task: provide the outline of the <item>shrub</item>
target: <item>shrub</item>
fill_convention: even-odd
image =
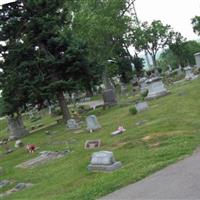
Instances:
[[[148,90],[146,90],[142,92],[141,95],[141,96],[143,100],[146,96],[147,98],[148,92]]]
[[[135,115],[137,114],[137,110],[135,106],[133,108],[132,106],[129,110],[130,114]]]

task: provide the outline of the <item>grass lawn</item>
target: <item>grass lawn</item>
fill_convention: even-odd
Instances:
[[[149,102],[150,109],[134,116],[129,114],[129,110],[130,106],[120,107],[116,107],[103,111],[99,109],[91,112],[97,115],[99,121],[103,128],[95,133],[87,133],[84,126],[82,133],[76,133],[67,130],[65,124],[55,125],[50,128],[36,132],[29,136],[22,139],[24,143],[34,143],[40,147],[39,151],[48,150],[60,151],[66,148],[70,148],[72,153],[67,156],[47,163],[31,169],[21,169],[15,168],[16,165],[37,156],[37,153],[32,155],[27,154],[24,149],[19,149],[8,155],[0,156],[0,164],[4,170],[4,174],[0,179],[10,179],[14,182],[30,182],[34,184],[32,188],[12,194],[5,199],[10,200],[90,200],[98,198],[126,185],[133,183],[156,171],[189,155],[200,145],[200,93],[198,92],[200,84],[200,79],[180,85],[177,85],[170,88],[171,94],[165,97],[155,100]],[[112,173],[91,173],[86,170],[92,153],[97,150],[84,150],[84,142],[89,139],[101,139],[103,145],[99,150],[104,150],[113,151],[117,161],[122,161],[123,167]],[[127,130],[124,134],[111,138],[110,133],[116,129],[119,125],[123,125]],[[45,134],[45,130],[57,131],[55,135],[49,136]],[[146,119],[146,123],[140,126],[136,126],[136,122]],[[4,189],[3,191],[12,187],[12,185]]]

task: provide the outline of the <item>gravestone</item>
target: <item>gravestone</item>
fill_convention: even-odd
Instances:
[[[185,76],[185,80],[193,80],[197,78],[198,77],[194,75],[192,71],[192,68],[189,66],[188,66],[184,68],[186,75]]]
[[[25,129],[22,118],[21,116],[16,116],[18,117],[8,117],[8,129],[10,133],[9,139],[12,140],[14,140],[22,137],[29,134],[29,132]]]
[[[136,103],[135,106],[138,113],[143,111],[149,108],[148,104],[146,103],[148,102],[139,102],[141,103]]]
[[[127,86],[125,84],[121,83],[120,87],[121,93],[121,95],[125,95],[127,92]]]
[[[57,159],[65,156],[66,154],[66,152],[56,152],[46,151],[42,151],[44,152],[40,152],[40,156],[39,156],[35,158],[22,163],[16,166],[18,168],[29,168],[34,167],[40,164],[46,163],[47,161]]]
[[[112,106],[117,104],[117,101],[114,89],[105,89],[103,92],[103,98],[105,107],[106,106]]]
[[[88,166],[88,170],[91,171],[102,171],[109,172],[117,169],[121,167],[121,162],[116,162],[114,156],[112,152],[106,151],[99,151],[101,152],[96,152],[92,154],[92,157],[89,165]]]
[[[10,181],[8,180],[4,180],[0,181],[0,189],[8,185],[9,183],[10,185]]]
[[[77,123],[75,119],[71,119],[67,121],[67,126],[68,128],[73,130],[74,129],[79,129],[80,128],[78,123]]]
[[[87,130],[89,130],[91,132],[101,128],[101,126],[98,121],[95,115],[91,115],[87,117],[86,120],[87,126]]]
[[[146,91],[147,89],[147,85],[146,84],[147,78],[145,77],[139,79],[140,90],[142,93]]]
[[[195,54],[194,55],[196,63],[196,67],[199,68],[200,68],[200,52],[199,52]]]
[[[85,149],[89,149],[100,148],[101,142],[101,140],[87,140],[85,143]]]
[[[15,143],[15,148],[19,148],[24,146],[23,142],[21,140],[17,140]]]
[[[148,84],[148,94],[146,98],[147,99],[149,100],[152,99],[167,95],[169,93],[165,87],[160,77],[156,77],[152,78],[145,82]]]

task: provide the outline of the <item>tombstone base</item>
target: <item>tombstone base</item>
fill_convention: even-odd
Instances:
[[[116,162],[110,165],[97,165],[89,164],[88,166],[88,170],[94,172],[92,171],[96,172],[94,171],[99,172],[97,171],[104,172],[111,172],[121,167],[122,166],[121,162]]]
[[[171,93],[168,91],[163,91],[158,93],[148,94],[148,96],[144,99],[149,100],[156,99],[157,98],[168,95],[169,94]]]

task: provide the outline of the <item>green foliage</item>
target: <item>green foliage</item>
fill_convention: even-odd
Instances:
[[[143,74],[144,63],[144,59],[139,57],[136,55],[135,55],[133,59],[133,63],[135,68],[135,70],[137,77],[141,77]]]
[[[137,114],[137,110],[135,106],[134,106],[130,108],[129,109],[129,113],[132,115],[136,115]]]
[[[200,16],[195,16],[192,20],[193,29],[196,34],[200,36]]]
[[[156,57],[157,53],[159,50],[164,48],[170,44],[176,41],[177,38],[180,37],[180,33],[174,32],[170,25],[165,25],[159,20],[154,20],[150,25],[146,22],[143,23],[139,26],[133,28],[131,33],[132,43],[133,45],[136,49],[138,51],[146,50],[151,56],[152,57],[154,66],[158,65],[157,64],[156,61]]]
[[[196,41],[187,41],[181,42],[183,41],[179,41],[175,43],[171,45],[170,44],[170,48],[173,53],[176,57],[177,64],[180,64],[182,66],[189,65],[187,64],[194,65],[195,63],[195,61],[194,54],[200,51],[200,43]]]
[[[142,92],[141,95],[142,99],[146,99],[144,98],[147,97],[148,93],[148,90],[146,90]]]

